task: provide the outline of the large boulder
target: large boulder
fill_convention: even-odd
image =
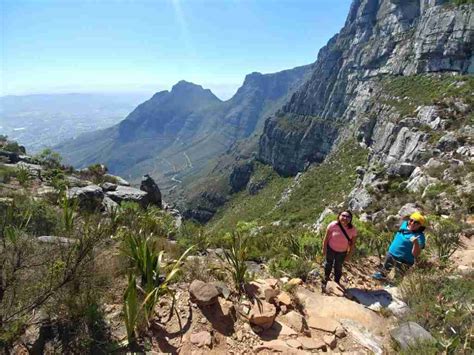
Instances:
[[[124,201],[133,202],[137,203],[143,207],[146,207],[148,204],[148,193],[135,188],[120,185],[113,191],[107,191],[105,195],[117,203],[121,203]]]
[[[218,297],[220,293],[216,286],[210,283],[206,283],[200,280],[195,280],[189,285],[189,290],[190,296],[192,301],[200,306],[208,306],[213,304],[218,301]]]
[[[95,185],[90,185],[83,187],[73,187],[67,191],[67,199],[75,199],[79,202],[79,207],[84,209],[93,210],[100,209],[104,195],[103,191],[99,186]]]
[[[2,150],[0,150],[0,158],[2,158],[4,159],[6,163],[15,164],[20,161],[19,155],[16,153],[11,152]]]
[[[122,177],[109,174],[104,174],[104,178],[108,179],[109,180],[114,181],[117,185],[126,186],[130,186],[130,183],[124,179]]]
[[[456,137],[452,132],[448,133],[442,137],[440,139],[437,144],[437,148],[441,150],[442,151],[451,151],[457,149],[459,145],[459,143]]]
[[[148,197],[148,203],[156,205],[161,208],[162,208],[162,197],[161,192],[158,186],[153,179],[148,175],[144,175],[141,182],[140,189],[140,190],[144,191],[148,194],[147,199]]]
[[[431,128],[433,129],[437,129],[440,125],[441,121],[441,119],[438,114],[436,106],[421,106],[417,108],[417,117],[420,123],[427,125]]]
[[[391,336],[397,343],[402,349],[406,349],[417,344],[421,342],[435,342],[435,340],[431,334],[426,330],[418,324],[414,322],[406,322],[393,329],[390,333]]]
[[[409,181],[406,187],[408,191],[413,192],[421,192],[425,187],[431,183],[434,183],[439,181],[435,178],[433,178],[424,173],[422,169],[418,167],[411,173]]]
[[[382,329],[386,326],[386,320],[378,315],[373,311],[368,309],[362,305],[343,297],[334,297],[324,295],[310,291],[302,287],[297,287],[295,294],[301,304],[304,305],[304,308],[309,317],[325,317],[339,320],[344,319],[350,319],[365,325],[369,330],[374,331]]]
[[[352,211],[356,212],[360,212],[364,210],[368,207],[369,207],[372,202],[373,199],[368,191],[363,187],[358,187],[354,189],[353,189],[349,196],[349,207]]]
[[[272,304],[265,301],[257,301],[252,308],[249,317],[250,323],[254,325],[258,326],[264,329],[268,329],[272,326],[276,316],[276,307]]]
[[[388,168],[387,173],[390,176],[399,176],[403,178],[405,178],[409,177],[416,167],[414,164],[406,163],[395,163]]]

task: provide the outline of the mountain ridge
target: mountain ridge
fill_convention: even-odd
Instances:
[[[117,125],[99,133],[90,134],[62,144],[55,148],[65,157],[67,162],[77,166],[86,166],[99,161],[108,165],[112,172],[123,175],[132,180],[144,173],[149,173],[156,178],[165,191],[175,185],[171,177],[180,180],[185,176],[199,173],[213,159],[220,155],[238,139],[247,137],[259,130],[263,129],[263,120],[281,106],[289,93],[295,90],[310,71],[311,64],[271,74],[253,73],[247,76],[243,84],[232,98],[226,101],[220,100],[209,90],[195,84],[180,80],[170,91],[158,92],[131,112],[124,120]],[[127,151],[126,155],[121,153]]]

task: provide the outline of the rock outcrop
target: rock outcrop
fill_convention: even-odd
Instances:
[[[162,208],[162,197],[161,192],[158,186],[153,179],[147,173],[142,179],[140,187],[140,191],[141,190],[147,193],[147,195],[148,203],[153,204],[159,207],[160,208]]]
[[[362,119],[373,106],[369,98],[381,90],[375,84],[376,79],[383,75],[412,75],[437,72],[473,73],[472,52],[474,37],[473,5],[452,6],[443,1],[409,0],[405,1],[384,0],[380,1],[364,0],[355,0],[342,30],[319,52],[312,76],[291,98],[279,113],[266,121],[264,132],[260,138],[258,159],[271,165],[282,174],[293,174],[304,169],[306,164],[321,161],[328,153],[341,131],[339,128],[356,119]],[[426,135],[422,132],[414,132],[408,128],[390,122],[390,112],[371,112],[375,115],[384,114],[383,126],[370,117],[366,120],[362,135],[366,143],[373,139],[377,140],[374,150],[385,151],[389,162],[412,162],[425,145]],[[435,109],[428,107],[418,110],[418,116],[433,128],[441,123]],[[454,140],[445,138],[440,144],[455,148]]]

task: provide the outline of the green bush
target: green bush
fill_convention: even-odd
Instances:
[[[311,261],[298,257],[295,255],[289,255],[282,257],[277,257],[270,261],[269,269],[272,275],[276,277],[280,277],[285,276],[292,278],[299,278],[306,282],[306,280],[309,272],[313,269],[314,265]]]
[[[56,169],[61,167],[61,165],[62,157],[58,154],[60,153],[55,152],[48,148],[46,148],[41,152],[34,157],[45,167],[49,169]]]
[[[433,248],[438,258],[442,263],[446,263],[456,250],[463,246],[463,243],[461,237],[461,233],[464,227],[461,219],[455,220],[451,218],[444,218],[436,216],[429,216],[431,227],[427,234],[430,247]]]
[[[13,168],[8,167],[1,164],[0,165],[0,183],[4,183],[6,184],[10,182],[12,177],[16,176],[15,175],[15,169]]]
[[[245,291],[244,284],[250,280],[251,276],[248,271],[246,262],[248,259],[248,251],[249,247],[248,242],[250,237],[249,234],[253,226],[252,224],[243,223],[239,223],[237,230],[233,233],[224,237],[230,241],[229,246],[230,247],[224,248],[224,257],[219,256],[226,264],[225,268],[230,274],[235,288],[240,295]]]
[[[30,171],[27,167],[23,166],[18,166],[16,169],[16,178],[21,186],[23,187],[27,187],[30,183],[33,178],[33,177]]]
[[[426,273],[420,271],[412,273],[403,280],[401,287],[405,300],[411,309],[407,316],[407,320],[413,320],[427,329],[437,339],[439,351],[447,354],[464,353],[472,353],[473,347],[472,331],[474,323],[472,316],[472,305],[474,301],[474,274],[471,273],[462,277],[453,277],[451,272],[438,274],[431,269]]]

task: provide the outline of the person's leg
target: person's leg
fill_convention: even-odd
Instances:
[[[383,274],[387,275],[396,264],[397,266],[397,262],[393,256],[389,253],[388,252],[384,261],[382,269],[380,270]]]
[[[334,264],[335,282],[339,284],[342,276],[342,270],[345,258],[347,253],[345,252],[337,252],[336,254],[335,252]]]
[[[328,282],[330,275],[332,271],[333,265],[334,263],[335,253],[328,245],[326,253],[326,258],[324,266],[325,272],[325,277],[323,283],[325,284]]]
[[[383,264],[379,267],[379,271],[372,275],[373,279],[381,280],[385,278],[392,268],[396,265],[396,261],[393,256],[389,253],[387,253]]]

